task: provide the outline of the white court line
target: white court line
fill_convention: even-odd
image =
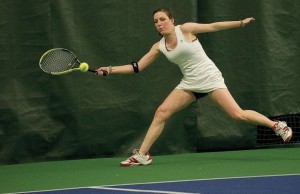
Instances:
[[[186,182],[199,181],[218,180],[234,179],[253,178],[272,177],[294,176],[299,176],[300,174],[281,174],[279,175],[269,175],[251,176],[232,177],[217,178],[199,179],[180,180],[172,181],[153,182],[139,183],[121,184],[112,185],[94,186],[78,187],[70,188],[66,188],[49,190],[31,191],[18,192],[10,193],[3,193],[6,194],[13,194],[32,193],[38,192],[57,191],[67,190],[86,189],[90,189],[88,188],[95,189],[99,189],[107,187],[134,185],[138,185],[155,184],[171,183],[180,182]],[[148,190],[143,190],[143,192],[147,191]],[[116,189],[114,188],[113,188],[111,189]],[[187,193],[186,193],[184,194],[189,194]]]
[[[98,186],[101,187],[108,187],[119,186],[136,185],[156,184],[164,183],[168,183],[185,182],[202,181],[214,180],[218,180],[235,179],[253,178],[274,177],[278,177],[291,176],[299,176],[300,174],[282,174],[278,175],[266,175],[254,176],[250,176],[232,177],[214,178],[201,179],[197,179],[179,180],[169,181],[155,182],[137,183],[122,184],[112,185],[108,185]],[[95,188],[97,187],[96,185]],[[91,186],[90,188],[92,188]]]
[[[149,193],[166,194],[198,194],[200,193],[195,193],[179,192],[169,191],[153,190],[145,190],[133,189],[117,188],[101,187],[89,187],[89,188],[105,190],[118,191],[126,191],[130,192],[145,193]]]

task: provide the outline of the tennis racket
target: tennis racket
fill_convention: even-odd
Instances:
[[[55,48],[49,50],[42,55],[39,61],[39,65],[42,70],[47,73],[54,75],[61,75],[76,71],[83,71],[79,67],[81,63],[74,53],[73,54],[70,50],[63,48]],[[89,68],[87,64],[84,65],[87,65],[87,71],[92,73],[97,74],[97,70],[91,69]],[[107,71],[103,71],[103,76],[105,76],[109,73]]]

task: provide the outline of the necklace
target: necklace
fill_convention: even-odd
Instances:
[[[174,50],[176,47],[177,46],[177,38],[175,42],[169,45],[169,48],[167,47],[167,41],[165,40],[165,47],[167,51],[171,51]],[[172,48],[172,47],[174,47]],[[171,48],[169,49],[169,48]],[[174,46],[173,46],[174,45]]]

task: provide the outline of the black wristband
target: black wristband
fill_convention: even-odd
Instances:
[[[138,63],[134,61],[134,62],[131,63],[132,66],[135,73],[138,73],[139,71]]]

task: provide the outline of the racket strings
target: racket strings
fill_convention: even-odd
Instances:
[[[42,70],[48,73],[58,72],[62,72],[71,69],[77,62],[77,60],[73,53],[70,52],[70,51],[62,49],[53,49],[48,52],[41,58],[40,62],[40,66]]]

